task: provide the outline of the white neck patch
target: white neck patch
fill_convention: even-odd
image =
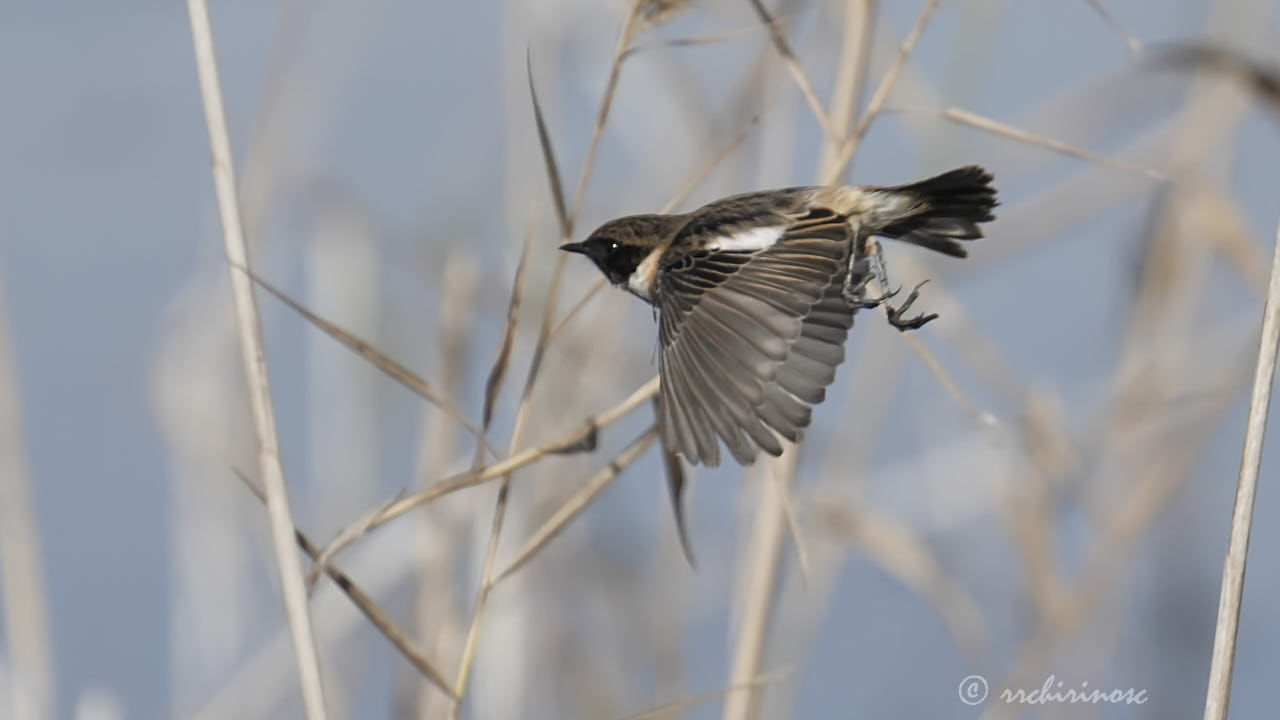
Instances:
[[[734,234],[714,238],[708,244],[708,249],[719,251],[733,251],[737,252],[762,250],[773,245],[781,238],[785,231],[785,227],[779,226],[768,226],[740,230]]]
[[[636,295],[645,300],[651,300],[653,286],[656,279],[659,260],[666,246],[660,246],[655,248],[637,267],[629,277],[627,281],[627,288]]]

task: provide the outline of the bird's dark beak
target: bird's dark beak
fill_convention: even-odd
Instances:
[[[559,246],[559,250],[581,254],[586,254],[586,244],[581,242],[576,243],[566,243]]]

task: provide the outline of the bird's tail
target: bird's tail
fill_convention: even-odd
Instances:
[[[997,203],[995,189],[990,185],[994,177],[980,166],[966,166],[915,183],[874,189],[871,193],[884,197],[874,234],[914,244],[955,257],[967,257],[967,251],[958,240],[974,240],[983,236],[978,224],[995,219],[992,212]]]

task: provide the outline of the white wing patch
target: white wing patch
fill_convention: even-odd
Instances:
[[[708,249],[716,251],[728,251],[733,252],[762,250],[773,245],[781,238],[785,231],[785,226],[770,226],[745,229],[730,235],[720,237],[713,240],[708,244]]]

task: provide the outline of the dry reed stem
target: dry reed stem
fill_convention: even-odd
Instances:
[[[744,605],[737,630],[728,686],[735,688],[726,694],[722,715],[723,720],[745,720],[758,714],[760,699],[759,688],[750,684],[750,679],[759,675],[763,660],[774,596],[773,590],[782,559],[781,545],[786,532],[785,518],[778,493],[785,492],[785,486],[794,476],[795,465],[798,455],[794,446],[787,443],[782,456],[763,465],[756,511],[750,545],[740,566],[748,573],[743,586]]]
[[[762,663],[774,599],[774,588],[781,565],[781,545],[785,526],[792,532],[806,585],[808,581],[808,556],[801,533],[795,523],[789,492],[795,477],[798,455],[794,446],[786,443],[783,455],[765,463],[750,546],[741,566],[747,574],[743,590],[745,597],[742,618],[736,632],[735,646],[728,683],[732,686],[740,686],[757,674]],[[840,150],[846,143],[844,134],[834,130],[801,67],[792,54],[779,30],[771,27],[771,34],[787,66],[825,132],[824,156],[841,164]],[[725,720],[745,720],[759,713],[760,695],[755,689],[734,691],[726,697],[722,715]],[[832,105],[851,117],[857,105],[861,82],[847,82],[838,87]],[[848,22],[844,31],[864,35],[860,42],[866,42],[870,37],[857,22]],[[762,20],[769,24],[769,18],[759,0],[751,0]],[[835,166],[824,161],[824,174],[835,174]],[[846,48],[857,41],[852,37],[845,37]],[[864,69],[855,67],[851,72],[856,78]],[[846,53],[856,58],[865,51]],[[890,67],[890,72],[896,80],[896,71]]]
[[[1226,558],[1224,564],[1204,716],[1208,720],[1221,720],[1226,717],[1228,708],[1252,514],[1277,354],[1280,349],[1280,229],[1278,227],[1268,291],[1264,305],[1263,320],[1241,465]],[[1276,107],[1280,107],[1280,76],[1236,54],[1205,47],[1183,47],[1166,54],[1162,60],[1178,64],[1189,64],[1230,73],[1243,80],[1257,93]]]
[[[842,139],[841,144],[835,154],[835,160],[822,179],[822,184],[832,184],[838,182],[845,172],[862,139],[879,113],[895,85],[900,74],[940,1],[941,0],[926,0],[926,1],[893,61],[882,77],[858,124],[852,133]]]
[[[510,474],[504,476],[498,492],[489,542],[482,571],[482,584],[477,594],[473,615],[464,643],[461,664],[448,717],[456,718],[460,710],[461,699],[465,694],[470,671],[477,645],[481,621],[487,604],[488,590],[485,584],[492,573],[510,491]],[[518,323],[519,309],[524,290],[526,262],[533,234],[532,225],[526,233],[509,303],[503,338],[486,383],[484,415],[482,433],[487,433],[506,372]],[[537,365],[535,349],[535,360],[517,416],[511,444],[512,452],[519,440]],[[478,445],[472,469],[477,470],[483,466],[483,447]],[[543,336],[539,344],[545,344],[549,314],[544,317]]]
[[[514,558],[499,572],[494,575],[490,585],[495,585],[522,567],[584,509],[621,474],[626,467],[639,458],[657,437],[657,428],[655,424],[645,431],[623,450],[601,470],[595,474],[576,492],[557,509],[530,537],[516,553]]]
[[[188,4],[199,82],[209,130],[213,172],[244,366],[259,444],[259,456],[272,538],[305,710],[309,720],[321,720],[326,717],[323,688],[301,564],[294,546],[294,529],[278,445],[259,317],[251,279],[244,270],[248,265],[248,248],[244,235],[235,184],[230,142],[208,10],[205,0],[189,0]]]
[[[850,132],[861,102],[863,89],[869,69],[878,0],[851,0],[845,3],[845,21],[841,53],[837,68],[834,95],[831,105],[832,122],[841,139]],[[822,156],[820,177],[826,177],[830,174],[837,159],[838,144],[834,142],[824,143]]]
[[[461,473],[442,480],[426,490],[408,495],[383,508],[370,511],[352,524],[364,526],[370,532],[416,508],[430,503],[444,496],[463,489],[486,483],[520,469],[549,455],[578,450],[585,445],[593,446],[599,429],[608,426],[640,405],[656,397],[659,385],[656,375],[619,404],[588,419],[583,423],[556,439],[515,453],[478,471]],[[343,543],[331,541],[325,552],[331,558],[356,539],[344,529],[337,534],[345,539]],[[373,516],[370,521],[365,516]]]
[[[1050,138],[956,107],[950,107],[935,111],[946,120],[978,129],[1027,144],[1039,147],[1115,170],[1140,175],[1155,181],[1164,181],[1168,179],[1164,172],[1076,147],[1064,142]]]
[[[464,636],[458,593],[450,591],[459,568],[454,540],[471,520],[470,514],[460,508],[434,508],[417,516],[418,532],[414,533],[414,543],[421,548],[409,617],[420,643],[436,657],[451,658],[460,655]],[[434,372],[448,399],[456,405],[460,404],[471,362],[470,349],[474,341],[475,318],[479,295],[483,290],[474,273],[474,259],[450,253],[445,260],[437,310],[438,338],[435,348],[437,368]],[[444,477],[452,461],[462,453],[457,425],[432,406],[423,417],[425,426],[415,473],[419,477]],[[452,703],[452,682],[448,682],[449,694],[438,695],[433,684],[418,682],[415,687],[398,683],[399,695],[405,698],[404,716],[428,720],[442,717]]]
[[[22,429],[20,387],[0,287],[0,605],[4,610],[4,626],[10,666],[10,695],[16,720],[34,720],[53,717],[55,690],[45,581],[41,557],[41,546]]]
[[[760,19],[762,25],[768,29],[772,41],[780,56],[819,124],[825,137],[833,141],[842,136],[833,125],[802,65],[792,50],[780,26],[770,15],[760,0],[749,0]]]
[[[1260,342],[1246,431],[1244,448],[1221,587],[1204,716],[1206,720],[1224,720],[1228,710],[1253,508],[1277,356],[1280,351],[1280,226],[1278,226],[1268,290],[1264,306]],[[1280,82],[1277,75],[1238,58],[1226,58],[1225,63],[1229,70],[1241,76],[1267,101],[1280,109]],[[1197,62],[1222,65],[1224,58],[1207,58],[1202,50]]]
[[[579,179],[572,209],[564,208],[557,165],[543,115],[535,93],[531,70],[528,64],[530,91],[544,160],[557,205],[556,211],[561,223],[562,240],[570,240],[575,224],[616,90],[624,54],[630,44],[638,22],[643,0],[635,0],[624,23],[611,64],[608,80]],[[469,682],[491,583],[497,548],[500,541],[509,492],[511,474],[507,473],[502,478],[495,507],[489,542],[471,623],[468,631],[455,689],[457,698],[450,708],[449,718],[456,720]],[[517,410],[510,445],[511,453],[522,442],[533,392],[555,323],[556,307],[566,262],[566,254],[560,253],[555,262],[539,331],[521,400]]]
[[[408,633],[402,630],[378,604],[375,600],[361,589],[357,583],[336,566],[325,563],[323,570],[372,623],[428,681],[448,696],[453,697],[452,687],[423,651],[414,642]],[[296,543],[319,567],[321,551],[301,530],[295,528],[294,532]],[[246,487],[265,505],[266,499],[264,491],[243,472],[233,467],[233,471]]]
[[[369,362],[389,377],[435,406],[475,436],[480,437],[482,431],[425,380],[394,359],[380,351],[370,343],[316,314],[247,267],[241,264],[240,268],[255,283],[310,323]],[[495,449],[489,447],[490,453],[497,454]]]
[[[1136,486],[1119,502],[1119,510],[1108,519],[1097,540],[1090,549],[1084,567],[1054,614],[1040,618],[1030,636],[1018,652],[1012,668],[998,687],[1018,687],[1034,676],[1038,667],[1042,665],[1056,639],[1066,636],[1088,617],[1118,573],[1120,557],[1131,548],[1142,533],[1158,516],[1160,511],[1173,496],[1192,469],[1194,459],[1211,436],[1209,428],[1219,421],[1231,396],[1228,388],[1234,385],[1237,367],[1233,363],[1212,385],[1223,390],[1213,395],[1213,401],[1195,412],[1196,421],[1167,446],[1174,450],[1161,456],[1141,473]],[[991,720],[1008,716],[1013,707],[1002,703],[989,703],[982,717]]]
[[[789,532],[794,542],[798,567],[802,580],[807,587],[811,583],[811,570],[810,555],[805,538],[801,531],[793,497],[789,486],[774,474],[766,474],[769,480],[776,484],[775,490],[779,499],[779,508],[782,512]]]
[[[1278,226],[1268,292],[1264,306],[1260,344],[1252,391],[1242,460],[1223,575],[1204,716],[1206,720],[1224,720],[1228,708],[1253,509],[1277,357],[1280,347],[1280,226]]]
[[[587,185],[589,181],[598,149],[609,114],[619,79],[622,62],[638,27],[640,11],[645,0],[633,0],[624,22],[623,27],[619,34],[602,101],[599,108],[575,194],[573,204],[568,216],[569,221],[563,232],[567,241],[580,212]]]
[[[504,476],[495,505],[490,534],[481,576],[481,585],[476,597],[472,618],[469,625],[454,691],[453,700],[448,715],[451,720],[456,720],[459,716],[462,700],[467,690],[477,648],[479,635],[489,595],[490,579],[496,559],[496,554],[501,535],[510,488],[510,476]]]

